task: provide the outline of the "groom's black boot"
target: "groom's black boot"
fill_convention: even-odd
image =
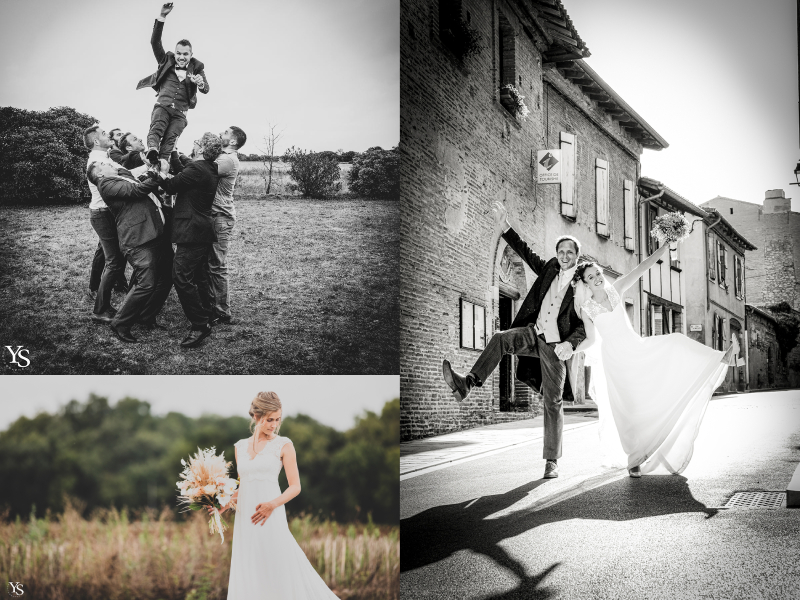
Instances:
[[[446,382],[451,389],[454,397],[458,401],[462,401],[466,399],[472,388],[479,384],[474,374],[470,373],[464,376],[452,370],[449,361],[445,359],[442,366],[443,376]]]

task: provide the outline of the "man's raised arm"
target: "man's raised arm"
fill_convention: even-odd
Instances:
[[[151,37],[151,44],[156,60],[160,63],[164,58],[166,54],[161,40],[162,36],[163,28],[166,16],[172,11],[173,3],[169,2],[163,5],[159,16],[156,20]]]

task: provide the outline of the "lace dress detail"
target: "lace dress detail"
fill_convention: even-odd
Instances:
[[[283,465],[280,457],[283,449],[292,441],[285,437],[276,436],[273,440],[269,440],[255,456],[251,457],[252,439],[241,440],[235,444],[237,451],[237,468],[240,478],[240,483],[232,545],[231,567],[227,600],[256,600],[276,598],[291,600],[337,600],[308,560],[289,530],[284,506],[277,507],[262,525],[254,525],[251,520],[258,504],[273,500],[282,494],[277,480]]]
[[[595,301],[593,297],[590,297],[581,307],[583,312],[586,312],[593,322],[598,315],[609,312],[603,305]],[[612,286],[607,286],[605,289],[610,303],[612,307],[612,312],[620,304],[621,299],[615,288]]]

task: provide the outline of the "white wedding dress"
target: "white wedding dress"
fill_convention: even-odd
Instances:
[[[283,446],[291,442],[287,437],[275,436],[252,460],[248,452],[249,438],[236,443],[240,483],[233,537],[230,575],[227,600],[337,600],[337,596],[331,592],[308,560],[289,530],[284,506],[277,507],[262,525],[254,525],[251,520],[257,504],[270,501],[282,494],[277,479],[283,466],[280,457]]]
[[[616,289],[607,285],[606,290],[612,308],[611,312],[590,297],[581,307],[584,314],[591,318],[597,335],[597,343],[587,351],[587,363],[592,365],[592,379],[600,416],[599,429],[604,464],[610,466],[641,467],[642,473],[679,473],[685,469],[691,459],[694,443],[707,405],[715,389],[725,380],[730,352],[716,351],[679,333],[641,338],[632,328]]]

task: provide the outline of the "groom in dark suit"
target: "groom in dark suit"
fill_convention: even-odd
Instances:
[[[94,161],[87,170],[87,177],[98,189],[115,221],[121,250],[133,269],[132,283],[123,303],[109,325],[119,340],[131,343],[136,341],[131,332],[131,326],[152,312],[152,320],[161,307],[152,305],[162,295],[160,291],[164,289],[168,292],[171,285],[169,278],[159,277],[160,238],[163,234],[165,220],[159,199],[155,194],[158,188],[156,180],[142,183],[135,179],[128,170]]]
[[[572,281],[580,251],[579,241],[570,236],[563,236],[556,241],[557,256],[546,261],[533,252],[508,223],[506,209],[499,201],[494,208],[496,223],[496,235],[502,234],[503,238],[531,268],[538,276],[509,329],[494,334],[469,373],[465,377],[452,370],[449,361],[443,361],[443,375],[457,400],[465,399],[473,387],[480,387],[499,364],[504,354],[514,354],[520,358],[516,377],[537,391],[541,388],[544,407],[544,436],[543,457],[546,461],[544,478],[558,477],[557,459],[562,455],[563,413],[562,398],[566,375],[566,361],[585,336],[584,326],[574,309]]]
[[[151,86],[157,92],[157,100],[151,115],[151,123],[147,138],[148,149],[146,155],[151,164],[157,165],[159,157],[168,160],[178,138],[186,127],[188,110],[195,108],[197,101],[197,91],[208,93],[210,88],[204,72],[204,64],[192,56],[192,46],[188,40],[182,39],[176,44],[175,52],[165,52],[161,40],[165,19],[174,7],[172,2],[164,4],[154,26],[151,38],[151,45],[158,64],[157,72],[139,81],[136,90]]]

